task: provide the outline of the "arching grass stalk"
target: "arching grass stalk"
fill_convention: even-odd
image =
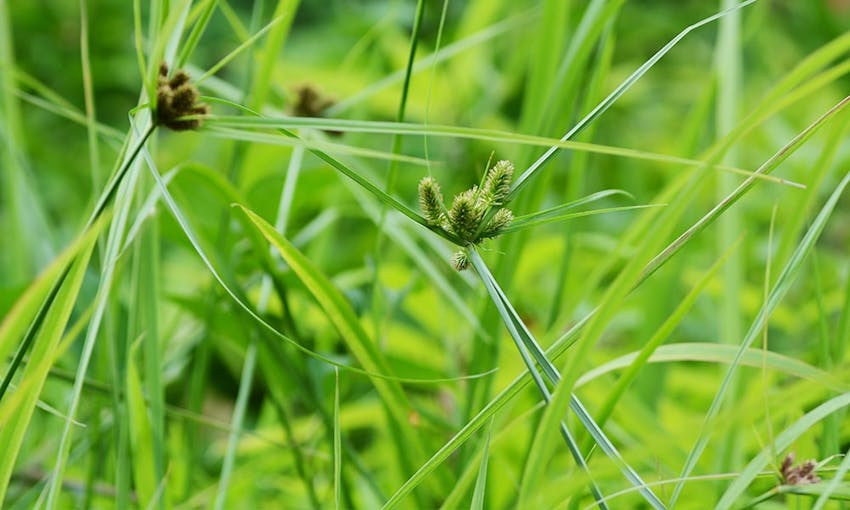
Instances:
[[[553,386],[558,384],[561,378],[560,374],[524,324],[495,280],[475,247],[468,248],[469,260],[481,279],[507,327],[530,373],[547,403],[551,397],[551,392],[543,381],[535,363],[539,364],[543,374]],[[596,423],[575,395],[571,395],[570,406],[582,424],[604,453],[615,462],[622,473],[640,492],[653,508],[662,509],[666,507],[634,470],[624,461],[615,447]],[[587,467],[580,449],[575,444],[563,421],[560,424],[561,433],[576,461],[583,470],[587,471]],[[596,484],[592,482],[591,490],[600,508],[607,508],[599,494]],[[534,359],[529,358],[529,351]]]
[[[551,400],[551,392],[538,371],[535,364],[539,364],[546,378],[553,387],[561,381],[560,374],[518,315],[475,248],[486,239],[496,237],[507,230],[514,218],[510,209],[502,207],[510,193],[514,167],[510,161],[503,160],[498,162],[486,172],[479,184],[455,196],[450,207],[446,207],[438,183],[431,177],[425,177],[420,181],[418,193],[420,207],[428,224],[450,233],[460,240],[460,250],[452,257],[452,265],[460,272],[471,263],[480,277],[518,349],[534,380],[547,403]],[[571,394],[570,406],[602,451],[616,463],[625,477],[637,487],[648,502],[656,509],[666,508],[638,475],[622,458],[616,448],[589,414],[576,396]],[[561,421],[560,430],[567,445],[579,466],[586,472],[587,467],[580,449],[565,424]],[[591,491],[601,507],[606,508],[599,490],[591,479]],[[520,505],[527,494],[520,493]],[[544,217],[551,211],[543,211]]]
[[[176,131],[197,129],[202,123],[202,117],[208,113],[208,106],[198,102],[199,94],[189,77],[184,71],[178,70],[169,78],[167,65],[161,64],[159,71],[155,109],[152,116],[154,120],[151,124],[141,135],[138,142],[110,181],[101,195],[82,231],[87,230],[99,219],[113,199],[118,189],[144,146],[157,127],[161,125]],[[76,261],[76,257],[70,259],[62,272],[51,287],[24,336],[0,385],[0,401],[3,398],[15,374],[20,367],[24,357],[31,348],[35,338],[71,269]]]
[[[38,332],[70,271],[76,259],[76,257],[70,259],[60,275],[53,284],[21,341],[0,386],[0,401],[3,398],[16,372],[20,367],[24,357],[30,349]],[[85,233],[104,212],[116,193],[118,188],[144,145],[156,128],[153,123],[143,135],[128,157],[107,185],[83,229]]]
[[[485,286],[500,314],[503,318],[510,317],[513,310],[509,303],[501,299],[502,294],[476,249],[473,247],[468,250],[469,259]],[[547,405],[551,398],[551,392],[543,379],[530,355],[524,342],[520,340],[521,336],[520,330],[525,328],[512,320],[505,320],[506,324],[518,350]],[[608,507],[601,492],[593,479],[579,447],[575,439],[565,423],[560,421],[560,431],[570,452],[581,469],[587,473],[591,485],[590,489],[600,509],[607,509]]]

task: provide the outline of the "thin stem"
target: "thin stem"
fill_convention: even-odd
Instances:
[[[18,348],[7,372],[0,386],[0,401],[1,401],[24,357],[34,343],[35,337],[65,280],[68,275],[76,257],[72,257],[68,262],[60,275],[52,285],[46,298],[42,303],[33,321],[28,328]],[[144,134],[124,164],[116,173],[99,200],[84,228],[84,232],[89,229],[96,220],[102,215],[130,168],[132,163],[156,127],[153,123]]]

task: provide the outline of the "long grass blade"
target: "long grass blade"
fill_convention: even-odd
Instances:
[[[490,446],[492,431],[492,419],[483,446],[483,453],[470,507],[470,510],[483,510],[485,506],[486,486],[488,470],[488,464],[490,452]]]
[[[844,393],[823,403],[800,418],[776,437],[775,447],[777,451],[783,451],[790,447],[800,436],[809,431],[818,423],[828,416],[850,405],[850,393]],[[763,450],[757,456],[753,458],[728,487],[715,507],[718,510],[726,510],[732,507],[757,475],[772,461],[770,457],[770,450]],[[680,481],[678,485],[684,483]]]
[[[758,336],[773,311],[788,291],[796,278],[807,255],[811,251],[827,222],[840,196],[850,180],[850,174],[847,174],[836,187],[824,205],[780,274],[767,302],[762,307],[739,347],[739,351],[726,373],[705,416],[703,426],[681,472],[683,479],[690,475],[708,444],[710,427],[718,413],[726,395],[731,380],[745,351]],[[680,482],[675,488],[671,500],[672,507],[684,487],[684,482]]]
[[[562,142],[571,139],[604,113],[635,83],[667,53],[689,33],[694,30],[719,19],[729,14],[755,2],[757,0],[746,0],[729,9],[721,11],[716,14],[699,21],[687,27],[636,70],[610,94],[561,138]],[[528,180],[536,174],[539,170],[555,153],[559,147],[553,146],[525,170],[513,184],[511,192],[505,200],[510,202],[527,184]]]

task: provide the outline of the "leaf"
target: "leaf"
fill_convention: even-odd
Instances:
[[[331,322],[336,327],[349,350],[368,373],[373,385],[387,409],[390,419],[396,423],[391,429],[397,430],[400,435],[397,439],[406,447],[400,449],[402,454],[417,460],[425,457],[425,449],[418,435],[413,433],[408,424],[408,416],[414,410],[398,382],[384,378],[375,377],[374,373],[391,374],[390,369],[382,355],[360,324],[359,320],[351,306],[325,275],[306,257],[284,238],[266,221],[245,207],[241,207],[242,210],[277,251],[320,305]]]
[[[850,393],[844,393],[825,402],[803,416],[777,436],[774,449],[765,449],[749,462],[739,475],[727,488],[715,508],[719,510],[729,509],[743,493],[756,476],[771,462],[771,451],[782,451],[790,447],[798,438],[811,429],[824,418],[850,405]]]
[[[844,189],[850,181],[849,172],[836,187],[786,264],[776,282],[774,287],[746,335],[724,377],[707,412],[697,440],[688,456],[681,474],[682,481],[676,484],[671,501],[671,506],[684,486],[684,480],[689,476],[707,445],[712,423],[719,411],[741,359],[746,351],[757,337],[767,322],[772,312],[789,290],[793,282],[800,273],[803,262],[814,246]],[[846,104],[847,98],[842,103]],[[776,449],[782,449],[777,445]]]
[[[490,427],[488,429],[485,442],[483,448],[483,453],[476,482],[472,500],[470,510],[483,510],[487,477],[487,469],[490,451],[490,443],[492,432],[492,426],[493,420],[491,419]]]
[[[76,255],[68,271],[67,276],[56,294],[37,336],[28,361],[15,392],[0,401],[0,414],[10,417],[0,427],[0,442],[3,446],[4,455],[0,459],[0,506],[4,501],[8,485],[26,432],[48,373],[60,351],[58,346],[74,306],[100,228],[104,222],[100,222],[87,232],[57,259],[45,275],[50,274],[67,262],[66,256]],[[8,344],[18,335],[11,335],[22,330],[28,318],[22,309],[32,310],[35,300],[53,281],[43,276],[25,294],[23,303],[19,302],[15,308],[18,313],[9,316],[4,320],[0,342]],[[69,414],[69,420],[74,418]]]

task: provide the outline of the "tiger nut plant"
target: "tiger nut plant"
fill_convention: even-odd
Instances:
[[[840,0],[70,0],[47,2],[0,0],[0,506],[4,509],[308,509],[850,509],[850,198],[850,2]]]

